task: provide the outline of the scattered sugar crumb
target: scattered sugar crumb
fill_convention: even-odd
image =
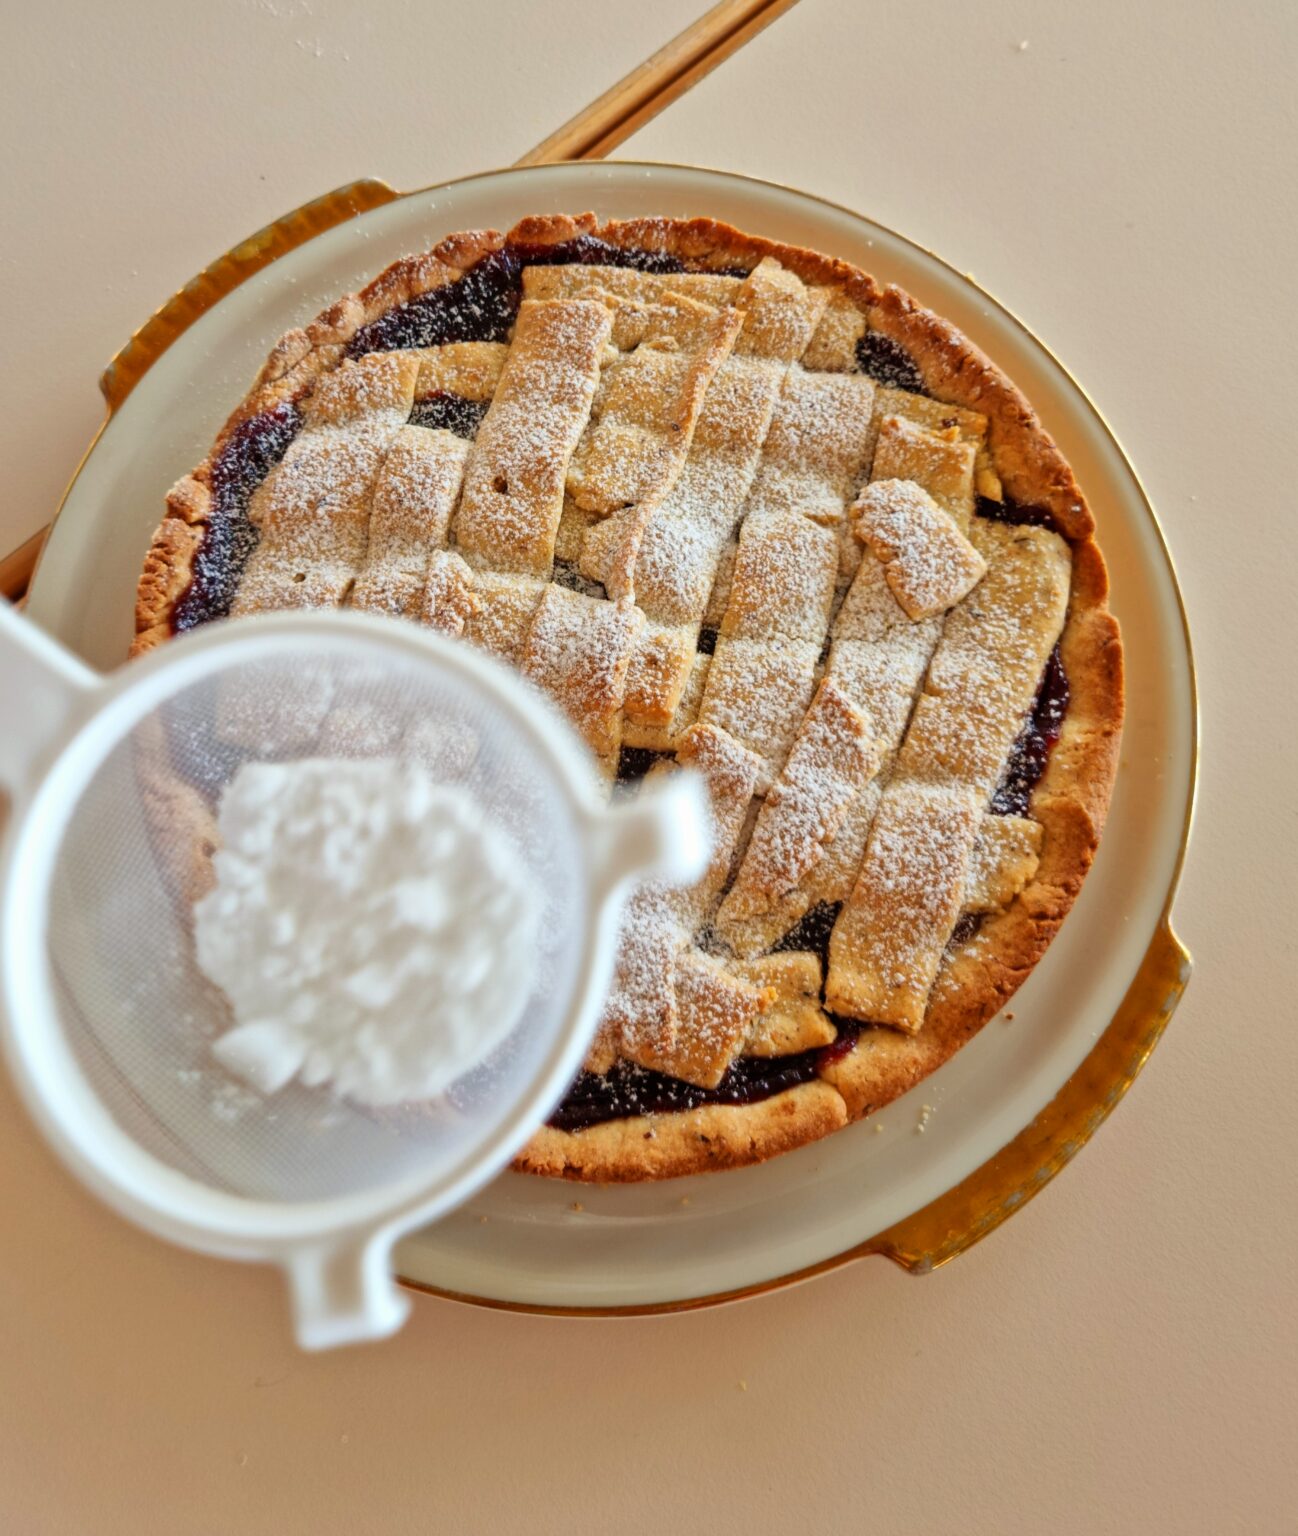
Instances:
[[[680,1200],[681,1206],[689,1206],[691,1202],[689,1196],[682,1196]]]
[[[746,1392],[748,1391],[748,1385],[746,1380],[740,1379],[738,1382],[738,1386],[741,1391]]]
[[[1026,52],[1029,48],[1030,45],[1028,40],[1024,39],[1019,42],[1017,46],[1017,51],[1022,52]]]
[[[885,1127],[880,1121],[874,1125],[874,1134],[883,1134]]]
[[[1015,1015],[1012,1011],[1007,1010],[1004,1015],[1005,1020],[1008,1022],[1014,1021]]]
[[[924,1134],[928,1123],[935,1107],[929,1104],[922,1105],[916,1127],[916,1134]]]
[[[340,1436],[340,1443],[346,1444],[350,1441],[350,1436],[348,1432],[343,1432]]]
[[[238,1457],[238,1464],[241,1468],[248,1464],[249,1458],[247,1452],[241,1452]]]
[[[585,1208],[583,1203],[579,1201],[572,1201],[570,1207],[571,1211],[579,1213],[584,1212]]]

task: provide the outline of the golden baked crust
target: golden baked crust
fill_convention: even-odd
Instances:
[[[688,1175],[752,1164],[811,1142],[849,1123],[845,1099],[828,1082],[812,1081],[748,1105],[710,1105],[667,1115],[638,1116],[604,1122],[576,1134],[543,1127],[515,1161],[516,1169],[586,1182],[617,1183]]]
[[[817,1078],[762,1101],[611,1120],[576,1132],[544,1128],[517,1161],[520,1169],[594,1182],[659,1178],[751,1163],[816,1139],[896,1098],[945,1061],[1006,1002],[1040,958],[1076,897],[1100,838],[1114,777],[1123,709],[1122,649],[1117,624],[1107,610],[1107,576],[1085,499],[1068,464],[1021,392],[960,331],[904,293],[833,257],[753,236],[709,218],[599,222],[587,214],[525,218],[507,235],[492,230],[454,234],[423,255],[407,257],[276,344],[248,395],[228,420],[207,459],[173,488],[139,581],[135,652],[168,638],[173,611],[188,587],[212,500],[213,467],[240,424],[278,404],[300,401],[343,362],[352,336],[393,307],[452,282],[508,241],[541,247],[583,237],[680,258],[693,269],[672,282],[686,301],[722,307],[733,302],[729,273],[768,265],[760,337],[743,339],[715,374],[715,394],[753,392],[753,430],[765,437],[776,403],[763,358],[798,357],[818,377],[853,373],[857,343],[872,333],[900,347],[922,381],[925,396],[879,385],[874,406],[882,449],[875,469],[918,483],[961,524],[974,490],[1044,510],[1069,547],[1067,617],[1058,644],[1071,695],[1059,738],[1031,795],[1030,815],[1040,829],[1035,868],[1021,838],[1005,840],[1012,867],[979,876],[1010,904],[985,914],[973,938],[948,948],[918,1032],[866,1028],[852,1051],[822,1065]],[[760,664],[791,692],[784,728],[792,739],[822,668],[813,662],[825,629],[818,603],[774,637],[754,632],[769,605],[743,586],[736,599],[728,572],[745,570],[742,544],[718,549],[704,579],[712,592],[703,621],[723,630],[715,657],[692,653],[695,632],[669,579],[622,671],[631,673],[621,727],[626,744],[673,749],[699,716],[717,728],[739,727],[726,702],[748,686],[739,647],[766,647]],[[475,602],[471,583],[460,581],[438,610],[450,627],[520,663],[546,587],[523,568],[471,574],[492,600]],[[829,1025],[814,999],[801,1026],[776,1010],[750,1026],[763,1055],[780,1041],[821,1040]],[[460,386],[465,396],[490,400],[505,353],[467,348],[456,368],[487,381]],[[841,608],[828,675],[849,683],[852,668],[870,661]],[[167,815],[193,815],[197,838],[211,837],[202,799],[171,788],[161,776],[151,792]],[[703,449],[725,427],[709,422],[707,397],[691,397]],[[780,268],[820,295],[810,309],[780,290]],[[613,753],[619,726],[616,708],[605,700],[598,745]],[[862,556],[857,539],[837,540],[843,585]],[[573,301],[561,283],[549,277],[537,287],[542,301]],[[586,526],[567,511],[554,532],[560,546]],[[831,850],[816,872],[828,889],[843,878]],[[773,485],[770,517],[778,520],[780,485]],[[626,294],[638,285],[610,269]],[[653,556],[652,528],[639,559]],[[835,528],[832,495],[824,525]]]

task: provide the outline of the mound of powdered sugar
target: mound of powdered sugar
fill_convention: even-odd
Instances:
[[[218,817],[221,845],[212,859],[217,883],[194,907],[197,963],[228,997],[237,1024],[214,1042],[214,1054],[226,1068],[265,1092],[275,1092],[295,1078],[309,1086],[328,1085],[358,1103],[381,1105],[432,1098],[480,1062],[509,1034],[532,990],[541,899],[509,838],[485,820],[475,797],[463,787],[436,784],[419,765],[397,760],[314,759],[243,765],[222,793]]]

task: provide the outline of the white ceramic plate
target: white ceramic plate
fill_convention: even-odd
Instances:
[[[1193,675],[1174,576],[1159,531],[1131,467],[1097,412],[1061,365],[1004,309],[939,259],[867,219],[793,191],[718,172],[643,164],[591,162],[495,173],[413,193],[331,230],[275,262],[217,304],[165,351],[114,416],[69,493],[31,592],[29,613],[95,665],[118,664],[131,637],[134,583],[168,485],[203,456],[219,424],[243,393],[273,340],[404,253],[425,249],[449,231],[484,226],[507,228],[522,214],[593,209],[602,216],[711,214],[753,231],[838,255],[902,286],[959,325],[1025,389],[1079,474],[1097,517],[1128,657],[1128,712],[1122,761],[1105,840],[1081,897],[1048,954],[1013,1002],[1014,1022],[995,1020],[930,1080],[867,1122],[760,1167],[647,1186],[592,1189],[508,1174],[464,1210],[401,1245],[398,1267],[412,1282],[493,1302],[559,1308],[638,1307],[671,1304],[762,1286],[850,1250],[943,1194],[1013,1139],[1057,1093],[1104,1031],[1137,970],[1175,880],[1193,779],[1195,736]],[[922,1104],[932,1106],[923,1136],[915,1134]]]

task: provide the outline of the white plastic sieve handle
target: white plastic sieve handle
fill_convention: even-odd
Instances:
[[[295,1248],[283,1264],[290,1290],[295,1337],[301,1349],[316,1350],[384,1338],[395,1332],[404,1322],[410,1310],[409,1298],[399,1290],[391,1272],[392,1234],[370,1230]]]
[[[659,783],[647,782],[633,801],[625,806],[588,812],[587,838],[596,896],[601,902],[625,894],[631,884],[653,877],[674,885],[689,885],[704,875],[713,846],[704,782],[699,774],[689,769],[674,773]]]
[[[0,598],[0,723],[0,783],[14,803],[28,800],[42,772],[71,729],[87,711],[101,678],[71,653],[22,617],[9,602]]]

